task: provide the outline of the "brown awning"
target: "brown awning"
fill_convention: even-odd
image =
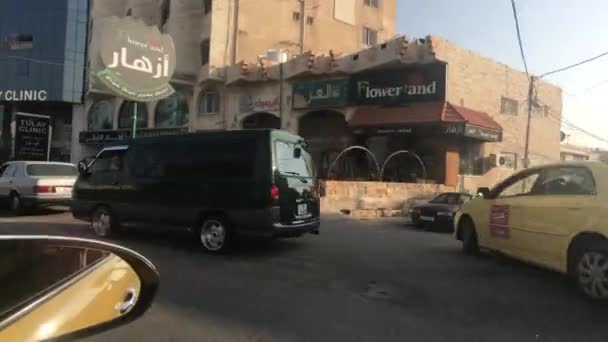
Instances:
[[[431,103],[417,103],[402,107],[362,107],[357,109],[349,122],[349,126],[354,127],[385,126],[393,126],[417,124],[442,123],[462,123],[479,127],[498,131],[502,131],[502,127],[486,113],[459,106],[455,106],[448,102],[433,102]]]

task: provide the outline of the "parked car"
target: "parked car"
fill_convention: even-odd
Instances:
[[[80,175],[74,189],[73,214],[76,218],[89,221],[97,236],[105,237],[125,226],[132,224],[177,226],[192,229],[206,251],[217,252],[224,250],[235,236],[276,237],[297,237],[309,232],[318,234],[320,225],[320,203],[313,171],[312,161],[303,138],[282,130],[254,130],[200,133],[136,139],[127,145],[110,147],[102,150],[90,165],[80,164]]]
[[[0,165],[0,198],[4,200],[8,205],[11,211],[16,214],[20,213],[24,209],[30,209],[56,205],[70,205],[73,187],[78,175],[77,169],[75,165],[67,163],[54,162],[24,161],[12,161]]]
[[[455,192],[446,192],[438,195],[434,198],[426,203],[417,205],[410,209],[410,216],[412,223],[419,227],[423,227],[427,226],[433,228],[453,230],[453,219],[455,214],[461,207],[461,206],[472,198],[471,194]]]
[[[456,219],[455,237],[462,242],[462,249],[467,254],[477,253],[480,248],[498,252],[572,276],[585,294],[593,298],[608,299],[608,165],[598,162],[566,162],[530,168],[515,174],[491,189],[485,188],[478,189],[481,196],[465,204]]]

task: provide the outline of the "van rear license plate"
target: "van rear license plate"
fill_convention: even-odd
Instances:
[[[297,210],[298,216],[304,215],[308,214],[308,209],[307,204],[298,204]]]

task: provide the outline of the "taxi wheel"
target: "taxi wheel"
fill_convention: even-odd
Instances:
[[[575,264],[574,273],[578,286],[587,297],[594,299],[608,300],[608,243],[603,241],[597,241],[589,244],[579,252]]]
[[[460,227],[462,240],[462,250],[465,255],[475,255],[479,253],[479,248],[477,236],[473,222],[469,218],[465,218],[461,223]]]

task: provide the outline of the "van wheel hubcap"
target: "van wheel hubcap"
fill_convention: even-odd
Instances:
[[[596,252],[586,252],[578,263],[578,274],[579,282],[584,292],[595,298],[608,298],[608,259],[604,254]]]
[[[92,223],[92,227],[95,233],[99,236],[107,236],[110,229],[111,219],[110,215],[108,212],[104,211],[100,211],[95,216]]]
[[[200,237],[201,241],[205,248],[209,250],[214,251],[220,250],[223,246],[225,242],[226,234],[226,230],[223,224],[216,220],[206,220],[203,225],[200,232]]]

